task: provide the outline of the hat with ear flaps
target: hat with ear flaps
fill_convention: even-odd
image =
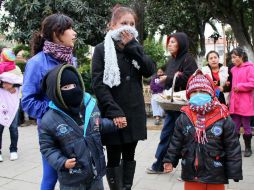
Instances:
[[[196,70],[194,74],[189,78],[186,89],[186,96],[189,101],[190,97],[190,94],[193,92],[198,90],[201,91],[207,92],[212,98],[215,97],[215,93],[214,84],[212,80],[209,75],[205,74],[205,76],[200,69]]]
[[[83,81],[81,76],[77,70],[76,69],[76,68],[69,64],[60,64],[46,74],[41,84],[41,88],[43,92],[45,92],[48,98],[59,108],[66,112],[70,112],[70,109],[64,100],[62,95],[61,88],[63,86],[67,84],[76,83],[78,84],[84,93],[85,89]]]

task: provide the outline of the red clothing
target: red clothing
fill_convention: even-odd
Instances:
[[[227,107],[225,105],[221,104],[220,106],[216,106],[214,110],[210,112],[205,114],[205,126],[207,127],[211,125],[217,121],[223,118],[225,118],[229,116],[229,113]],[[181,109],[181,111],[186,113],[186,114],[193,123],[195,125],[196,125],[197,115],[197,113],[192,111],[189,107],[190,106],[183,106]]]
[[[193,182],[185,182],[184,185],[184,190],[225,190],[225,188],[224,184],[209,184],[205,183]]]
[[[212,74],[216,81],[219,81],[220,79],[219,75],[219,71],[215,72],[212,72]]]

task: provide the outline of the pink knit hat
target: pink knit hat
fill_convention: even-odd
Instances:
[[[195,91],[200,90],[208,93],[213,97],[215,97],[214,83],[213,82],[209,75],[204,75],[201,70],[198,69],[189,79],[187,84],[186,91],[186,95],[187,99],[190,99],[190,94]]]
[[[2,51],[1,56],[4,62],[14,62],[16,59],[16,57],[14,53],[11,49],[4,48]]]

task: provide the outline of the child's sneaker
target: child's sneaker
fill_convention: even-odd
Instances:
[[[17,152],[11,152],[10,155],[10,160],[13,161],[18,159],[18,156]]]
[[[0,162],[3,162],[3,158],[1,153],[0,156]]]

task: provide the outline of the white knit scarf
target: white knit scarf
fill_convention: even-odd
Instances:
[[[137,30],[133,27],[129,26],[124,26],[115,30],[111,30],[106,34],[104,43],[105,53],[105,65],[103,79],[103,83],[107,85],[111,88],[114,86],[118,86],[120,83],[120,72],[117,59],[117,56],[113,39],[116,41],[121,41],[121,32],[123,31],[127,31],[133,35],[135,39],[136,37],[137,39],[138,34]],[[131,61],[135,68],[139,69],[140,67],[135,60]]]

